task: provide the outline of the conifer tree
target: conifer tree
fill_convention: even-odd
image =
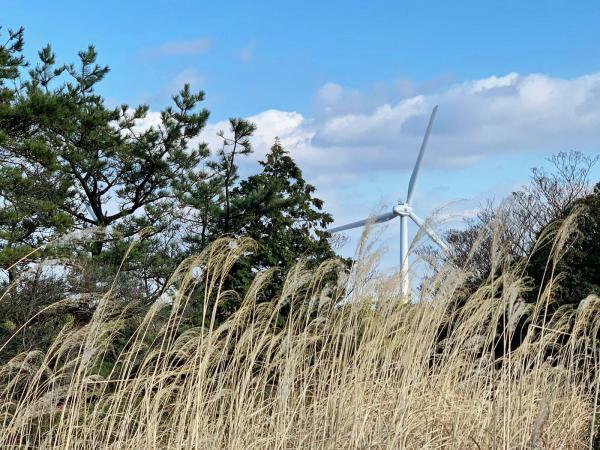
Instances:
[[[239,181],[238,168],[238,157],[246,157],[253,152],[250,139],[257,126],[252,123],[240,118],[230,118],[229,123],[230,127],[228,135],[223,131],[219,131],[218,135],[222,140],[222,146],[216,153],[215,158],[175,181],[176,192],[182,212],[180,219],[185,230],[183,239],[188,248],[188,252],[199,252],[210,242],[220,235],[235,232],[232,222],[232,192]]]
[[[18,54],[22,47],[22,32],[13,36],[13,43],[0,50],[0,87],[2,94],[0,113],[0,145],[3,157],[9,164],[3,164],[2,213],[5,219],[0,225],[0,249],[4,257],[3,266],[11,263],[15,239],[31,245],[30,230],[42,230],[34,235],[46,241],[49,236],[60,234],[67,228],[81,229],[91,227],[119,232],[125,240],[148,226],[160,229],[170,223],[176,211],[172,189],[174,180],[193,170],[209,152],[204,144],[189,149],[189,141],[200,133],[208,117],[208,111],[197,107],[204,98],[204,92],[192,92],[188,84],[173,99],[174,104],[161,112],[159,126],[139,127],[148,112],[147,104],[131,109],[127,104],[110,109],[95,89],[109,71],[108,67],[96,64],[97,55],[93,46],[79,53],[79,63],[59,66],[49,45],[39,52],[40,63],[26,73],[19,69],[26,64]],[[88,249],[95,258],[105,251],[119,249],[123,246],[106,246],[107,239],[99,239]],[[11,92],[6,86],[9,80],[15,85]],[[22,201],[25,191],[29,197],[27,202]]]
[[[238,179],[238,167],[236,163],[236,157],[241,156],[247,156],[251,154],[253,150],[249,139],[257,128],[252,122],[237,118],[233,118],[229,120],[230,126],[231,137],[226,137],[223,131],[219,131],[219,135],[223,140],[223,145],[218,154],[218,158],[216,161],[209,163],[209,167],[213,170],[221,177],[223,190],[222,197],[222,210],[220,228],[221,232],[227,233],[232,231],[232,204],[232,191]]]
[[[234,274],[235,286],[248,287],[255,272],[272,267],[277,268],[278,272],[266,294],[272,295],[281,288],[284,276],[292,266],[301,261],[313,267],[335,255],[328,240],[329,234],[323,229],[334,220],[329,213],[323,212],[323,201],[314,196],[315,187],[306,182],[299,167],[277,139],[263,161],[259,161],[263,171],[242,181],[234,191],[234,217],[236,234],[250,236],[259,243],[258,251],[247,259],[244,265],[240,264]]]
[[[71,220],[67,215],[58,210],[58,205],[65,201],[64,194],[66,187],[63,180],[56,173],[52,155],[44,145],[28,136],[26,127],[16,125],[9,129],[0,126],[0,267],[8,270],[9,281],[14,280],[19,268],[15,263],[23,259],[46,240],[53,231],[64,232],[71,226]],[[10,117],[14,113],[13,108],[19,93],[17,88],[23,70],[28,66],[22,53],[24,42],[24,31],[21,27],[18,31],[9,30],[4,44],[0,45],[0,118]],[[41,164],[31,163],[32,158],[44,163]],[[26,154],[28,159],[19,158],[20,153]],[[18,122],[18,116],[14,122]]]

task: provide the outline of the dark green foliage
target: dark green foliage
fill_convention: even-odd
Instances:
[[[252,148],[249,139],[256,129],[255,125],[242,119],[230,119],[230,125],[231,137],[226,137],[222,131],[218,134],[223,140],[223,147],[218,151],[217,160],[209,163],[209,167],[221,177],[223,190],[222,199],[223,207],[219,227],[221,231],[227,233],[232,231],[231,205],[232,201],[232,191],[238,179],[238,167],[235,161],[236,156],[247,156],[252,152]]]
[[[56,230],[63,233],[70,225],[69,217],[58,210],[57,205],[64,201],[63,193],[66,187],[54,171],[52,155],[45,143],[34,136],[29,135],[27,122],[21,124],[17,123],[24,113],[14,109],[18,92],[16,87],[20,81],[21,70],[27,65],[21,53],[23,46],[23,28],[16,31],[9,30],[6,42],[0,46],[0,131],[0,268],[8,270],[9,280],[14,279],[19,269],[15,264],[47,239],[47,235]],[[25,154],[29,157],[45,162],[43,164],[31,164],[17,157],[17,153]],[[4,120],[14,113],[16,117],[12,120]]]
[[[14,96],[14,90],[9,87],[10,83],[15,81],[19,76],[19,72],[21,68],[26,66],[25,57],[21,54],[24,43],[24,29],[20,28],[18,31],[8,30],[8,34],[4,43],[0,45],[0,105],[12,100]],[[0,31],[3,29],[0,26]],[[0,33],[0,38],[3,37]]]
[[[452,308],[459,315],[465,304],[479,288],[489,286],[490,280],[496,280],[495,291],[485,294],[499,296],[504,286],[500,280],[504,274],[521,273],[528,282],[516,303],[531,312],[540,299],[544,302],[544,313],[536,319],[529,313],[522,315],[514,325],[510,342],[505,339],[505,329],[509,313],[504,313],[498,322],[494,353],[499,362],[509,352],[518,348],[529,332],[537,332],[530,325],[541,326],[542,322],[531,324],[534,320],[541,321],[560,310],[574,313],[585,298],[591,294],[600,295],[600,183],[591,190],[589,176],[590,170],[599,158],[589,158],[577,152],[559,154],[549,159],[553,166],[551,173],[537,168],[532,171],[532,183],[513,193],[509,201],[497,208],[489,204],[481,210],[477,218],[469,221],[465,230],[451,230],[446,237],[451,247],[450,258],[452,263],[467,270],[465,281],[454,294]],[[440,341],[455,332],[454,324],[448,323],[441,326],[438,332]],[[570,338],[567,328],[558,339],[560,345],[566,344]],[[552,291],[549,296],[545,290],[552,281]],[[552,357],[552,349],[545,356]]]
[[[186,230],[184,241],[188,244],[190,252],[198,252],[219,235],[236,231],[232,225],[232,192],[239,181],[237,158],[252,154],[252,148],[249,140],[256,128],[254,124],[239,118],[233,118],[229,120],[230,134],[226,136],[224,130],[218,133],[223,142],[222,146],[216,153],[216,159],[207,160],[205,165],[198,167],[196,171],[189,172],[174,182],[176,195],[179,200],[183,213],[180,218]]]
[[[64,193],[67,187],[62,184],[55,174],[42,168],[19,168],[7,164],[0,168],[0,195],[3,201],[0,212],[0,268],[8,270],[10,279],[14,278],[20,267],[27,263],[26,258],[21,265],[13,266],[17,262],[23,259],[35,249],[47,241],[48,237],[56,233],[65,233],[72,225],[72,219],[56,207],[65,200]]]
[[[128,329],[162,293],[168,278],[185,257],[199,252],[223,234],[254,237],[259,243],[258,252],[241,259],[230,273],[229,286],[244,292],[257,271],[272,267],[279,269],[264,295],[269,298],[280,291],[285,273],[300,260],[313,267],[334,254],[322,229],[332,220],[322,209],[322,201],[314,197],[315,188],[305,181],[300,170],[278,141],[262,164],[262,173],[241,181],[238,162],[252,153],[251,138],[257,127],[244,119],[230,118],[228,131],[219,132],[223,145],[212,154],[207,146],[197,140],[208,118],[208,111],[199,107],[205,93],[191,91],[188,84],[173,98],[173,105],[158,113],[150,113],[148,105],[109,107],[97,89],[110,70],[97,62],[97,53],[92,45],[80,52],[77,64],[59,64],[49,44],[38,53],[38,62],[31,64],[22,57],[23,29],[9,33],[5,44],[0,47],[0,269],[8,270],[8,279],[2,279],[0,315],[5,318],[2,339],[21,326],[26,318],[44,308],[50,308],[32,324],[32,338],[11,341],[15,351],[45,347],[50,341],[43,336],[54,336],[63,325],[82,326],[94,312],[97,300],[111,286],[117,310],[128,310],[124,327]],[[223,303],[218,319],[223,319],[239,307],[239,298]],[[202,307],[203,292],[198,292],[187,315]],[[37,264],[51,256],[52,277]]]
[[[541,233],[541,237],[549,234],[550,238],[570,214],[577,214],[572,228],[563,249],[555,250],[552,239],[543,239],[542,244],[533,252],[526,271],[532,278],[536,287],[534,294],[545,287],[551,277],[559,277],[558,287],[553,297],[557,306],[568,304],[576,307],[580,301],[591,294],[600,295],[600,182],[591,194],[573,202],[572,206],[565,212],[565,216],[548,224]]]
[[[531,182],[520,190],[513,192],[511,196],[500,205],[496,206],[489,202],[481,208],[476,218],[467,220],[465,228],[458,230],[451,230],[445,235],[451,249],[449,258],[453,264],[466,268],[470,273],[468,280],[469,288],[471,292],[502,268],[502,264],[518,264],[529,257],[537,244],[539,237],[547,226],[567,217],[572,210],[574,203],[591,193],[590,172],[600,157],[589,157],[579,152],[572,151],[559,153],[547,159],[551,166],[551,170],[532,168]],[[434,256],[438,258],[448,258],[438,252]]]
[[[215,167],[223,177],[209,177],[204,174],[190,181],[193,194],[187,204],[196,206],[197,214],[187,221],[193,222],[199,232],[188,235],[187,241],[197,249],[203,247],[224,232],[238,237],[245,236],[253,238],[258,244],[257,249],[235,264],[228,279],[228,287],[237,292],[246,292],[256,274],[261,271],[272,268],[277,269],[270,282],[261,293],[264,300],[270,300],[280,293],[286,274],[297,263],[302,262],[309,268],[314,268],[323,261],[335,256],[328,240],[329,234],[323,230],[332,221],[332,217],[322,210],[323,202],[314,196],[315,187],[305,181],[299,168],[277,139],[264,161],[259,161],[263,171],[244,180],[227,192],[225,185],[238,173],[233,161],[236,154],[242,155],[250,152],[250,145],[235,144],[240,138],[226,139],[232,143],[230,149],[221,150]],[[229,300],[220,304],[217,319],[222,320],[239,306],[240,298],[232,296]],[[240,126],[240,122],[231,120],[231,129],[234,136],[240,136],[234,131],[238,126],[246,132],[254,127],[250,125]]]
[[[335,256],[327,239],[330,235],[322,230],[333,221],[331,215],[322,211],[323,201],[313,196],[315,187],[307,183],[302,176],[302,172],[277,139],[264,160],[260,162],[263,171],[242,181],[233,193],[234,203],[232,221],[238,234],[250,236],[259,243],[259,249],[246,260],[247,266],[234,273],[237,279],[236,285],[243,290],[248,286],[257,271],[276,267],[278,271],[267,293],[272,294],[282,287],[283,277],[293,265],[301,261],[313,268],[323,261]]]
[[[108,72],[108,67],[96,64],[97,54],[93,46],[79,53],[79,64],[57,66],[52,49],[48,46],[39,52],[40,63],[26,74],[13,67],[2,72],[5,78],[17,82],[12,92],[0,106],[3,160],[0,188],[3,203],[0,207],[0,260],[4,268],[16,262],[33,248],[68,230],[95,227],[105,230],[88,249],[93,256],[118,265],[124,253],[118,249],[128,245],[115,243],[115,237],[127,242],[146,227],[155,227],[162,231],[175,220],[178,209],[172,194],[173,181],[193,170],[208,152],[204,145],[189,149],[189,141],[200,133],[208,117],[206,109],[198,110],[198,104],[205,98],[203,92],[193,93],[187,84],[173,99],[174,105],[161,112],[158,126],[140,127],[138,123],[147,117],[148,107],[143,105],[131,110],[127,105],[109,109],[95,88]],[[0,59],[8,65],[24,65],[21,57],[4,55],[19,52],[21,44],[5,48]],[[138,255],[146,262],[148,255],[141,254],[143,249],[158,246],[154,243],[139,246],[130,256],[133,266]],[[144,241],[156,237],[158,233],[143,233]],[[12,39],[22,39],[22,33]],[[107,251],[113,255],[100,255]]]

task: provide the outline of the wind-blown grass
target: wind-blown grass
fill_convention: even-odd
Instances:
[[[460,287],[467,273],[455,267],[442,267],[409,305],[396,296],[397,280],[366,281],[359,266],[350,278],[352,285],[327,286],[328,274],[340,268],[333,260],[309,272],[300,265],[289,273],[281,296],[269,302],[256,302],[269,273],[260,273],[244,296],[241,308],[222,325],[215,322],[215,304],[233,294],[223,290],[224,278],[236,260],[252,247],[252,241],[220,239],[198,256],[185,260],[170,281],[169,298],[162,297],[150,307],[108,376],[99,370],[112,342],[121,334],[123,310],[118,309],[110,290],[101,298],[90,323],[81,328],[64,328],[46,352],[34,351],[19,355],[0,368],[0,448],[123,448],[127,449],[240,448],[589,448],[598,422],[600,298],[590,295],[576,310],[562,309],[547,313],[552,300],[552,282],[533,306],[520,300],[527,283],[516,269],[506,270],[457,304]],[[200,327],[181,331],[181,322],[192,292],[200,288],[205,296]],[[525,336],[515,336],[524,317],[532,324]],[[284,324],[277,320],[283,306],[292,310]],[[513,352],[507,347],[514,336],[523,341]]]

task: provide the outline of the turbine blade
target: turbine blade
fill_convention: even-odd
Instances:
[[[431,239],[439,245],[444,251],[448,251],[449,249],[447,245],[427,223],[413,212],[411,212],[410,216],[413,221],[425,232],[429,235]]]
[[[422,161],[423,157],[428,141],[432,126],[438,108],[437,104],[433,109],[430,118],[420,149],[417,160],[410,179],[409,184],[407,198],[407,204],[411,205],[412,200]]]
[[[97,216],[96,215],[91,208],[89,204],[86,203],[85,206],[87,210],[90,215],[94,220],[98,220]]]
[[[385,222],[390,220],[398,215],[394,212],[390,212],[384,214],[348,224],[343,226],[337,227],[327,230],[329,233],[334,233],[364,226],[368,224],[373,224]]]

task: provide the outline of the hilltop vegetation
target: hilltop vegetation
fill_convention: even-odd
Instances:
[[[295,162],[276,137],[258,172],[242,179],[239,174],[240,160],[252,153],[253,123],[235,117],[221,134],[222,146],[212,150],[198,140],[210,113],[200,107],[205,95],[185,86],[161,114],[159,126],[142,126],[148,106],[109,108],[96,87],[110,72],[98,63],[93,46],[80,53],[78,64],[60,65],[49,46],[39,51],[39,63],[23,58],[24,32],[10,32],[0,50],[0,264],[4,275],[0,287],[0,448],[405,448],[482,448],[509,447],[588,448],[599,427],[600,353],[600,183],[594,187],[589,173],[597,160],[576,152],[556,154],[548,171],[533,169],[531,182],[500,205],[488,204],[462,228],[448,231],[449,254],[421,246],[418,253],[432,264],[431,271],[409,302],[398,295],[398,278],[374,275],[371,254],[362,254],[353,262],[336,259],[326,227],[333,220]]]
[[[276,138],[258,173],[241,180],[237,171],[240,160],[253,152],[250,140],[256,126],[238,117],[229,120],[230,129],[221,132],[222,146],[212,150],[198,139],[210,114],[201,108],[204,92],[192,92],[187,84],[173,99],[173,105],[163,109],[157,126],[143,126],[149,110],[148,105],[109,107],[96,89],[109,72],[108,67],[96,64],[97,55],[93,46],[80,53],[76,64],[58,64],[49,45],[40,51],[38,62],[28,62],[23,58],[24,31],[8,33],[8,42],[0,47],[0,156],[0,267],[6,272],[8,285],[36,271],[41,260],[55,259],[57,279],[50,291],[60,297],[68,294],[98,296],[119,270],[124,302],[141,297],[149,304],[163,293],[169,277],[183,259],[199,252],[220,236],[248,236],[261,241],[259,247],[230,270],[227,287],[247,290],[255,273],[269,267],[278,269],[269,287],[269,294],[279,291],[283,275],[301,259],[312,268],[334,255],[323,229],[333,218],[322,210],[322,201],[314,196],[315,188],[304,180],[301,170]],[[90,319],[90,305],[83,302],[70,304],[66,311],[80,324]],[[221,321],[239,307],[240,299],[233,297],[220,305],[217,317]],[[45,277],[27,288],[35,291],[50,281]],[[11,328],[22,324],[21,319],[7,313]],[[37,307],[52,303],[56,298],[38,302]]]

